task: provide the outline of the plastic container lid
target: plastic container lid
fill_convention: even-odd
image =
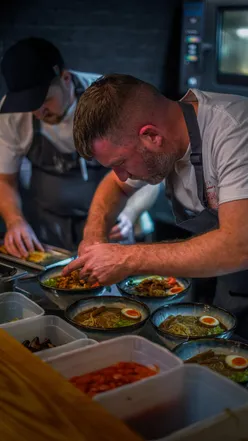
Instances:
[[[38,336],[41,342],[45,340],[46,338],[50,339],[52,344],[56,345],[56,348],[52,348],[41,351],[38,353],[40,354],[44,353],[52,355],[53,350],[56,354],[57,346],[65,345],[79,339],[85,339],[88,337],[86,335],[62,319],[56,316],[50,315],[39,317],[28,321],[20,321],[15,323],[3,325],[2,328],[6,330],[9,334],[21,343],[25,340],[31,340]]]
[[[28,322],[33,319],[39,317],[43,316],[45,312],[41,307],[34,302],[29,299],[25,296],[19,293],[15,292],[8,292],[0,294],[0,328],[5,327],[6,325],[10,326],[14,325],[18,322]]]

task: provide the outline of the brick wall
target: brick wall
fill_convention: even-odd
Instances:
[[[80,71],[101,73],[116,72],[128,73],[139,77],[154,84],[170,96],[175,98],[177,87],[177,74],[180,24],[178,20],[180,16],[180,0],[154,0],[150,2],[143,0],[126,0],[122,1],[106,0],[44,0],[40,1],[18,0],[5,1],[5,10],[1,5],[0,28],[0,54],[1,58],[5,50],[18,39],[30,36],[36,36],[49,39],[59,47],[62,52],[69,67]],[[0,89],[0,97],[4,92],[4,84],[1,78]]]

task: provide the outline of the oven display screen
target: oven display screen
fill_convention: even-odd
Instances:
[[[246,84],[248,80],[248,9],[242,9],[221,9],[219,16],[218,35],[218,45],[217,54],[218,72],[224,83],[225,81],[225,75],[227,80],[231,78],[234,82],[234,76],[238,84],[240,76],[240,83],[242,84],[242,78],[246,77]]]

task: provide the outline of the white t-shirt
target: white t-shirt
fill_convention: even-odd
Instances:
[[[248,198],[248,98],[234,95],[205,92],[193,89],[189,91],[181,101],[198,101],[198,113],[197,117],[202,141],[202,153],[204,176],[209,207],[217,210],[219,204],[226,202]],[[190,161],[191,146],[189,145],[186,153],[183,158],[176,162],[173,172],[173,190],[176,197],[186,209],[198,213],[202,211],[203,207],[198,197],[197,192],[196,178],[194,168]],[[141,181],[134,181],[129,179],[127,183],[133,187],[139,188],[147,184]]]
[[[12,113],[8,114],[0,114],[0,173],[5,174],[10,174],[18,172],[22,159],[28,152],[32,142],[33,136],[33,122],[32,113]],[[73,119],[76,106],[76,99],[68,111],[66,116],[60,124],[54,125],[47,124],[41,121],[41,133],[53,143],[60,152],[65,153],[70,153],[76,150],[75,149],[72,133],[73,129]],[[101,75],[98,74],[84,73],[70,71],[77,76],[82,85],[85,89]],[[3,103],[5,96],[0,105]]]

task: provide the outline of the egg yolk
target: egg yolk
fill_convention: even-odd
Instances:
[[[212,325],[215,324],[215,319],[210,317],[205,317],[207,318],[202,319],[202,323],[203,321],[204,323]]]
[[[245,366],[247,363],[246,359],[242,357],[237,357],[232,360],[232,364],[236,366]]]
[[[126,311],[125,309],[125,314],[126,314],[133,317],[138,317],[140,315],[138,311],[131,309],[127,309]]]

